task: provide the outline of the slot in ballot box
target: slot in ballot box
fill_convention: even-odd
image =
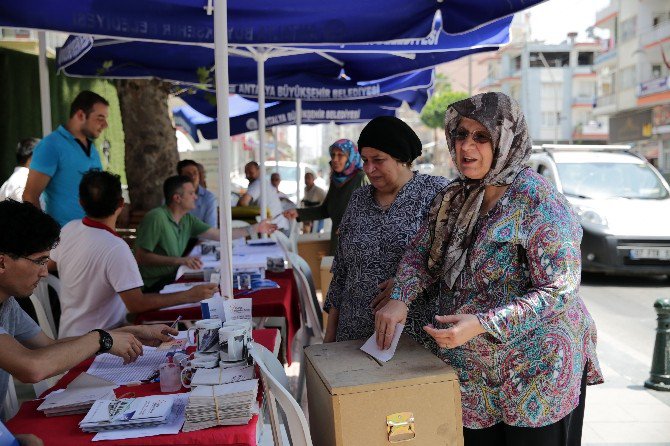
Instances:
[[[365,340],[348,341],[308,346],[305,350],[307,389],[311,437],[315,446],[374,446],[391,445],[401,441],[408,445],[443,446],[463,446],[460,388],[457,376],[452,368],[413,340],[403,333],[393,358],[382,366],[372,358],[360,350]]]

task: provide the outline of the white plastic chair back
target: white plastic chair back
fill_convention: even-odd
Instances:
[[[301,313],[304,319],[303,323],[310,329],[310,336],[316,338],[318,343],[323,342],[324,334],[322,318],[322,309],[318,300],[316,297],[314,284],[309,281],[308,276],[311,277],[311,270],[306,261],[298,255],[293,253],[288,253],[289,260],[293,267],[294,276],[298,288],[301,305]]]
[[[53,339],[56,339],[52,330],[52,328],[48,320],[46,311],[39,298],[34,295],[29,296],[32,303],[38,320],[38,324],[45,334]],[[33,384],[35,395],[38,397],[47,390],[55,385],[62,375],[63,374],[48,378],[47,378],[37,383]],[[51,308],[49,305],[49,313]]]
[[[12,376],[9,376],[7,392],[2,406],[3,408],[4,417],[3,422],[8,420],[14,416],[19,411],[19,406],[16,392],[14,382]]]
[[[278,360],[262,345],[253,344],[249,350],[259,368],[265,396],[269,409],[273,438],[275,446],[282,446],[286,445],[281,434],[281,423],[277,403],[282,411],[288,427],[288,433],[292,446],[312,446],[308,423],[304,414],[297,402],[282,383],[275,377],[268,367],[268,364]],[[270,355],[274,361],[268,360]],[[267,351],[262,353],[262,349]]]
[[[38,317],[38,322],[45,333],[54,339],[58,339],[58,332],[52,310],[49,294],[49,287],[53,288],[56,293],[60,298],[61,291],[59,278],[49,274],[45,280],[41,280],[35,290],[34,295],[40,302],[43,310],[43,314],[44,322],[39,320],[39,314]],[[51,334],[44,328],[48,326],[50,329]]]
[[[293,252],[290,239],[284,234],[280,231],[275,231],[270,237],[278,243],[286,254]]]
[[[242,220],[232,220],[231,223],[231,227],[232,229],[239,228],[244,228],[250,226],[250,223],[247,222]]]

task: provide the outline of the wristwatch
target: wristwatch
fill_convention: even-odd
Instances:
[[[113,343],[113,339],[111,335],[107,332],[101,329],[95,329],[90,332],[98,332],[100,336],[99,341],[100,345],[100,349],[95,353],[98,354],[107,352],[112,349]]]

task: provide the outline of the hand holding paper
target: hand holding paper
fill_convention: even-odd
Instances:
[[[393,357],[403,330],[404,326],[403,324],[397,324],[394,333],[390,348],[382,351],[378,346],[376,340],[376,333],[371,336],[360,349],[377,360],[385,363]]]

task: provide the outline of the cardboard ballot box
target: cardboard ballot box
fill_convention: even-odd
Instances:
[[[459,382],[453,369],[403,333],[393,358],[382,366],[372,358],[360,350],[363,340],[341,342],[309,346],[305,349],[307,389],[311,437],[315,446],[374,446],[391,445],[401,441],[408,445],[443,446],[463,446],[461,405]]]

